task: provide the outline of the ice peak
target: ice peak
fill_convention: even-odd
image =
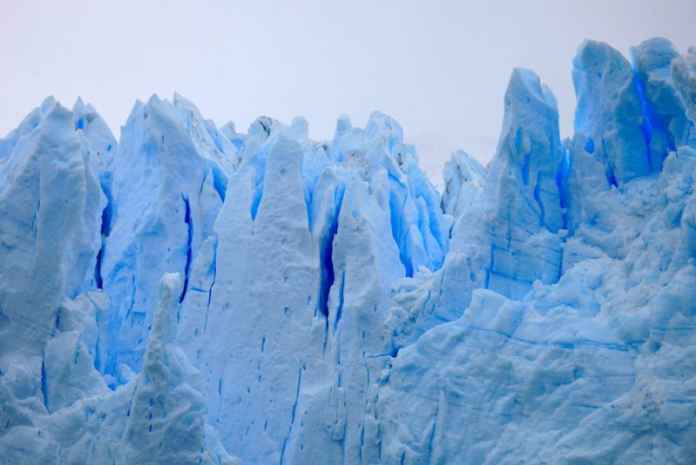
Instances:
[[[641,73],[647,73],[654,70],[669,67],[673,59],[679,55],[671,41],[662,37],[655,37],[642,42],[637,46],[630,49],[635,68]]]

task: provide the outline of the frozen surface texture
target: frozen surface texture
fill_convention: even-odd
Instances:
[[[573,137],[562,141],[554,95],[531,70],[514,69],[504,98],[505,114],[496,155],[486,168],[462,150],[454,153],[444,169],[444,193],[440,195],[418,166],[418,157],[395,119],[375,111],[362,129],[341,116],[331,141],[312,141],[303,118],[284,123],[262,115],[243,134],[231,122],[219,129],[182,96],[137,102],[117,141],[93,107],[79,100],[70,111],[49,97],[0,143],[0,464],[128,465],[143,464],[415,465],[420,464],[691,464],[696,456],[696,282],[696,56],[693,48],[682,56],[664,39],[649,39],[632,49],[630,61],[606,44],[588,41],[579,46],[572,73],[578,99]]]
[[[451,159],[446,163],[443,174],[445,185],[441,203],[442,209],[445,213],[457,218],[477,205],[480,200],[480,196],[486,177],[486,169],[473,157],[463,151],[458,151],[453,153]]]

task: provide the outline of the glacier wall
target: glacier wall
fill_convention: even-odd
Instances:
[[[332,141],[313,142],[301,117],[287,124],[262,116],[243,134],[230,123],[219,129],[182,96],[136,103],[118,141],[94,108],[79,100],[70,111],[49,97],[0,143],[0,464],[347,464],[692,463],[696,452],[696,240],[696,51],[681,55],[664,39],[649,39],[632,49],[630,61],[605,43],[587,41],[579,47],[572,70],[578,100],[573,137],[561,140],[555,97],[532,70],[514,69],[504,99],[504,116],[496,156],[485,168],[463,151],[456,152],[445,167],[442,196],[419,168],[417,154],[394,119],[376,111],[363,129],[340,117]]]

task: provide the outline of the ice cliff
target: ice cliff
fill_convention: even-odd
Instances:
[[[580,46],[571,69],[577,95],[574,135],[561,140],[556,99],[533,71],[514,69],[505,95],[503,122],[496,154],[486,168],[462,150],[445,165],[442,196],[419,168],[416,152],[395,120],[376,111],[362,129],[341,116],[330,142],[312,141],[303,118],[284,123],[262,115],[242,134],[230,123],[219,129],[182,96],[136,103],[118,141],[93,107],[79,100],[70,111],[49,97],[0,143],[0,464],[124,465],[143,464],[415,465],[420,464],[691,464],[696,454],[696,50],[680,55],[666,39],[650,39],[633,48],[629,59],[606,44],[588,40]]]

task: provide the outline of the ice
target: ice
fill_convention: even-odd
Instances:
[[[695,86],[694,81],[696,78],[696,47],[691,47],[686,55],[676,57],[672,62],[671,68],[673,83],[679,94],[686,109],[689,119],[693,122],[696,118],[696,95],[694,91]],[[692,130],[691,138],[695,137]]]
[[[320,460],[327,463],[355,460],[364,437],[362,410],[370,384],[365,378],[366,368],[376,379],[387,357],[390,342],[384,326],[390,285],[407,274],[406,265],[437,268],[447,246],[446,219],[439,209],[437,193],[417,167],[413,150],[403,145],[400,127],[387,115],[375,114],[365,130],[353,128],[346,119],[339,120],[332,144],[317,144],[308,140],[305,120],[296,119],[289,127],[265,117],[253,123],[239,153],[243,162],[230,181],[226,201],[215,226],[215,236],[205,243],[193,267],[192,281],[198,291],[189,293],[182,306],[180,340],[191,358],[207,378],[209,422],[220,430],[225,445],[247,462],[311,463]],[[325,404],[331,405],[332,415],[327,419]],[[344,384],[355,386],[348,393]]]
[[[384,463],[454,462],[459,463],[635,463],[689,463],[695,451],[687,439],[695,429],[689,416],[694,404],[694,364],[688,359],[693,352],[695,306],[691,301],[696,270],[684,235],[686,224],[672,221],[664,205],[668,201],[680,210],[692,198],[689,189],[695,166],[691,149],[668,157],[663,174],[651,185],[636,186],[635,192],[607,192],[605,202],[612,206],[636,202],[616,209],[625,217],[618,223],[628,231],[614,231],[629,240],[621,260],[603,254],[577,263],[566,272],[557,284],[538,285],[521,301],[511,300],[489,290],[475,289],[470,306],[458,320],[437,326],[398,353],[387,383],[380,391],[379,418],[388,418]]]
[[[205,449],[205,425],[206,405],[201,390],[201,380],[198,372],[190,363],[181,349],[175,345],[179,294],[183,284],[181,274],[165,273],[160,284],[159,307],[155,315],[141,372],[138,376],[127,415],[128,419],[124,433],[125,450],[119,452],[122,463],[134,464],[175,463],[208,464],[219,463],[221,459]]]
[[[112,164],[111,204],[102,224],[102,231],[105,236],[100,272],[102,287],[111,298],[111,307],[101,326],[102,339],[99,369],[112,377],[112,386],[127,381],[125,373],[140,370],[156,295],[156,285],[164,272],[181,272],[184,277],[179,293],[182,300],[189,291],[191,264],[203,241],[212,234],[213,224],[224,199],[230,168],[226,165],[234,156],[232,149],[226,154],[221,152],[211,137],[208,127],[191,104],[177,96],[173,104],[154,96],[146,105],[137,102],[122,132],[121,141]],[[215,137],[224,137],[214,131]]]
[[[630,61],[606,44],[589,40],[579,46],[572,70],[577,97],[574,135],[562,141],[555,97],[533,70],[513,69],[504,100],[504,118],[495,157],[485,168],[463,150],[455,152],[445,167],[442,197],[420,169],[417,154],[397,120],[375,111],[362,128],[341,115],[331,141],[312,141],[304,117],[285,122],[260,115],[244,133],[229,123],[219,129],[183,96],[137,102],[117,141],[95,108],[79,99],[70,111],[49,97],[0,142],[0,463],[38,465],[233,464],[330,465],[661,463],[691,464],[696,453],[696,218],[695,51],[681,55],[667,40],[657,38],[633,47]]]
[[[71,112],[48,98],[40,109],[35,110],[9,138],[8,144],[2,145],[11,149],[0,166],[0,249],[4,258],[0,261],[0,313],[3,354],[10,354],[20,350],[39,357],[55,324],[56,310],[65,297],[75,297],[85,289],[94,272],[94,260],[100,245],[100,216],[105,200],[98,181],[98,165],[83,140],[74,129]]]
[[[445,185],[444,191],[442,197],[442,210],[453,217],[456,218],[473,208],[480,202],[480,198],[483,188],[486,174],[485,169],[477,160],[465,152],[460,150],[453,153],[451,159],[446,163],[443,174]]]
[[[524,294],[531,284],[538,279],[545,283],[552,283],[558,278],[561,258],[560,240],[557,234],[564,226],[564,213],[561,206],[561,196],[557,175],[563,156],[558,127],[558,113],[555,99],[549,90],[534,73],[528,70],[516,69],[512,74],[505,98],[505,115],[497,153],[491,164],[490,171],[492,180],[487,187],[489,198],[493,200],[492,218],[488,227],[491,238],[490,247],[490,262],[487,272],[485,287],[497,290],[505,295],[519,297]]]
[[[679,55],[668,40],[661,38],[655,38],[645,41],[631,50],[637,79],[638,92],[642,102],[643,118],[643,130],[650,149],[651,166],[655,170],[659,170],[665,157],[679,146],[686,144],[693,127],[693,122],[687,118],[683,102],[674,86],[671,70],[671,62]]]
[[[578,141],[579,148],[604,164],[606,182],[610,185],[618,185],[636,177],[644,176],[650,173],[652,160],[644,133],[643,103],[638,92],[643,86],[633,72],[630,63],[615,49],[604,43],[592,41],[586,41],[581,45],[573,62],[573,80],[577,96],[577,104],[575,116],[575,137]]]
[[[443,283],[456,269],[463,283],[478,258],[471,244],[486,240],[486,227],[477,231],[470,225],[486,217],[486,213],[469,212],[455,224],[450,253],[442,270],[415,283],[404,283],[392,311],[398,352],[387,382],[379,391],[378,417],[385,418],[382,463],[690,463],[694,448],[683,441],[695,432],[689,413],[694,404],[694,370],[688,358],[693,348],[696,308],[690,300],[694,281],[693,250],[692,185],[696,158],[692,147],[681,146],[664,158],[659,175],[620,182],[612,190],[604,175],[608,159],[587,151],[587,134],[595,134],[607,113],[601,95],[614,85],[613,81],[587,81],[578,87],[579,102],[576,138],[565,145],[569,153],[561,158],[560,192],[570,194],[565,209],[569,231],[560,236],[564,256],[558,282],[536,281],[521,299],[509,299],[489,290],[462,287],[458,299],[467,310],[447,311],[457,301],[454,293],[443,299]],[[579,61],[587,59],[605,69],[608,55],[620,65],[627,80],[634,79],[624,60],[604,44],[585,43],[575,63],[577,85]],[[465,250],[466,262],[458,255]]]
[[[114,379],[99,372],[103,353],[109,353],[108,320],[113,299],[100,289],[99,258],[110,230],[103,223],[110,199],[107,195],[110,180],[115,142],[109,130],[91,106],[78,101],[72,112],[49,98],[3,141],[2,184],[0,190],[1,234],[3,257],[0,266],[0,330],[3,342],[0,348],[0,395],[2,399],[0,447],[3,463],[43,464],[54,463],[78,464],[153,463],[153,450],[137,451],[139,446],[123,436],[133,428],[125,423],[144,381],[149,376],[147,368],[133,377],[132,382],[112,392]],[[205,435],[205,405],[200,394],[194,395],[187,386],[195,370],[177,346],[170,351],[180,357],[182,366],[189,367],[179,378],[157,386],[154,398],[170,395],[177,406],[189,398],[196,401],[193,415],[198,423],[198,436],[189,436],[191,420],[180,416],[180,406],[174,409],[175,414],[159,421],[159,428],[170,434],[178,426],[185,431],[186,442],[175,436],[167,447],[172,456],[163,456],[166,464],[172,457],[187,464],[186,453],[206,455],[206,464],[235,463],[219,444],[214,432]],[[171,369],[178,368],[171,356],[158,362]],[[168,280],[166,290],[181,292],[180,286]],[[157,330],[148,345],[156,346],[158,336]]]

